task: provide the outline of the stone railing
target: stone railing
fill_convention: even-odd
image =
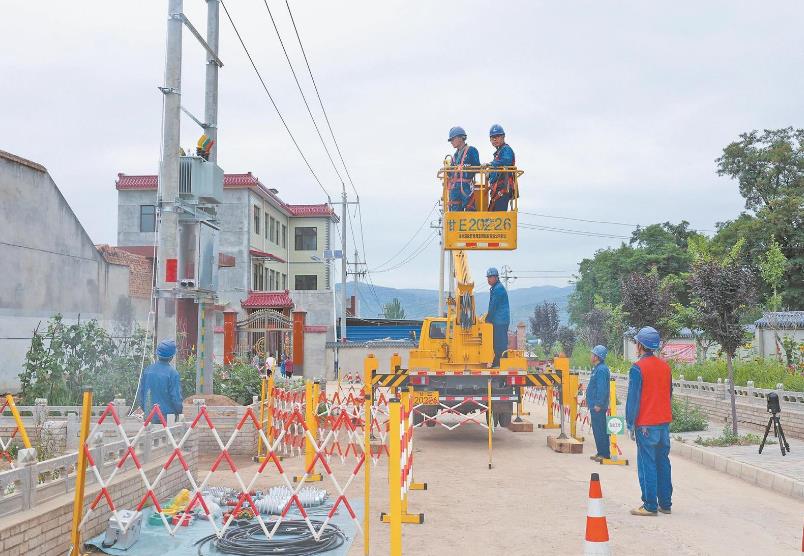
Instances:
[[[17,456],[16,468],[0,473],[0,516],[28,510],[38,505],[74,490],[76,476],[77,452],[38,462],[35,449],[20,449]],[[166,430],[162,425],[154,424],[145,429],[136,442],[135,451],[141,463],[145,466],[154,459],[164,457],[172,451]],[[90,442],[92,456],[102,476],[107,476],[118,463],[127,449],[127,444],[122,440],[105,443],[105,436],[100,430]],[[184,421],[170,426],[171,432],[176,439],[180,438],[190,425]],[[96,482],[94,474],[87,472],[86,484],[90,485]]]
[[[804,412],[804,392],[786,391],[781,383],[777,384],[775,389],[756,388],[753,381],[748,381],[746,386],[735,386],[735,396],[738,401],[744,403],[753,403],[765,407],[768,393],[773,392],[777,393],[784,410]],[[718,379],[717,383],[705,382],[700,376],[695,380],[686,380],[683,374],[673,381],[674,392],[722,400],[728,399],[730,387],[728,379]],[[627,385],[629,377],[625,374],[612,373],[618,383],[618,390]],[[589,377],[590,371],[582,369],[578,371],[583,376]]]

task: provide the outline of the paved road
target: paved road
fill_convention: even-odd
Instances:
[[[498,432],[494,438],[494,469],[487,469],[486,433],[477,427],[449,431],[442,429],[416,429],[416,479],[428,482],[428,491],[411,493],[410,511],[426,513],[425,525],[403,525],[404,554],[429,555],[485,555],[581,554],[584,535],[589,473],[600,472],[613,555],[800,554],[804,506],[799,501],[769,492],[681,458],[672,458],[675,489],[673,515],[641,518],[630,516],[628,511],[641,503],[634,459],[628,467],[601,466],[590,461],[588,452],[582,455],[556,454],[547,448],[545,432],[524,433]],[[372,554],[388,554],[387,529],[372,526]],[[635,445],[628,439],[622,445],[626,457],[635,457]],[[374,489],[385,491],[384,472],[375,474]],[[350,553],[361,554],[358,542]],[[534,406],[532,410],[542,412],[545,408]]]

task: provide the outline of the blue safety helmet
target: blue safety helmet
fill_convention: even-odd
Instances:
[[[493,124],[490,129],[489,136],[492,137],[501,135],[505,135],[505,132],[502,126],[498,124]]]
[[[165,339],[160,342],[157,347],[156,351],[156,355],[161,359],[171,359],[175,354],[177,350],[175,341],[172,339]]]
[[[490,277],[492,276],[499,277],[499,273],[497,268],[493,267],[491,267],[487,270],[486,275],[486,277]]]
[[[462,136],[465,138],[467,135],[465,131],[462,127],[459,126],[455,126],[450,129],[449,134],[448,141],[450,141],[454,138],[457,137]]]
[[[654,327],[642,327],[637,333],[635,337],[636,341],[649,351],[653,351],[659,348],[660,342],[660,334]]]
[[[605,361],[608,351],[606,347],[602,345],[598,345],[591,349],[591,353],[598,357],[601,362]]]

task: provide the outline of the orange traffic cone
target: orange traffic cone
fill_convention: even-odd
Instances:
[[[598,473],[592,473],[589,489],[589,496],[584,549],[584,556],[610,556],[609,538],[606,518],[604,513],[602,497],[602,491]]]

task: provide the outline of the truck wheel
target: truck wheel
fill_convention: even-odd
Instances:
[[[495,413],[494,416],[495,424],[504,427],[508,427],[512,420],[512,413],[506,412]]]

